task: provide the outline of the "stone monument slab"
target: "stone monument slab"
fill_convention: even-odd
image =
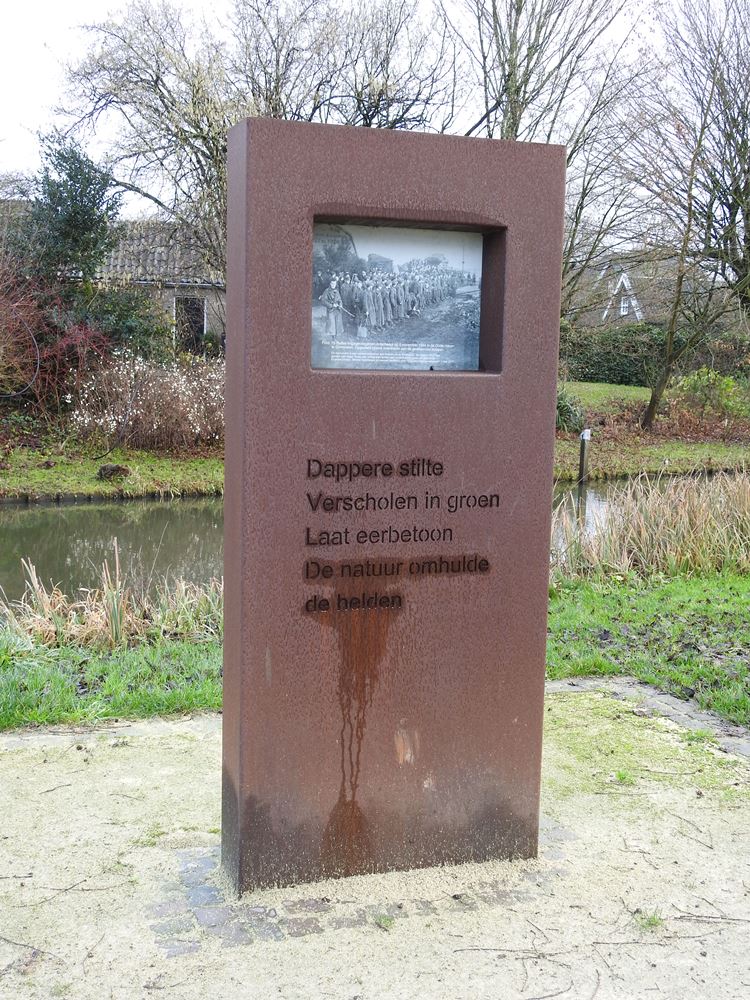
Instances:
[[[373,871],[535,855],[537,843],[565,162],[563,147],[250,119],[233,128],[229,143],[228,298],[225,520],[225,637],[222,865],[237,890]]]

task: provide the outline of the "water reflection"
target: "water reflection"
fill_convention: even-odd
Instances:
[[[221,498],[191,499],[156,502],[152,500],[100,503],[22,506],[0,505],[0,585],[9,599],[17,599],[23,591],[22,558],[31,558],[44,584],[57,583],[71,595],[81,588],[94,587],[99,583],[102,563],[107,559],[112,562],[115,538],[118,544],[121,563],[132,586],[147,589],[166,576],[202,583],[223,574],[223,502]],[[622,484],[605,483],[589,486],[579,501],[576,488],[566,484],[555,489],[554,506],[577,503],[586,530],[590,530],[607,511],[610,494]]]
[[[610,482],[571,488],[567,483],[563,486],[557,485],[553,495],[553,510],[557,511],[562,508],[574,512],[585,534],[593,533],[605,518],[610,508],[612,494],[617,490],[622,488],[622,482]],[[553,537],[552,544],[557,544],[559,540]]]
[[[112,564],[115,540],[118,545],[121,563],[129,584],[138,590],[149,589],[166,576],[201,583],[223,575],[223,502],[221,498],[158,502],[153,500],[100,503],[27,506],[0,506],[0,585],[9,600],[19,597],[23,589],[22,558],[32,559],[42,582],[58,584],[67,593],[99,585],[104,559]]]

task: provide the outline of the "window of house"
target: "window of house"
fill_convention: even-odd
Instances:
[[[189,296],[175,296],[175,321],[177,344],[179,349],[197,354],[203,352],[206,329],[206,301],[205,297]]]
[[[628,295],[622,295],[620,302],[620,315],[624,316],[628,315],[630,303]]]

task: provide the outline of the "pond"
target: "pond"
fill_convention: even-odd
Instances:
[[[223,550],[223,502],[221,497],[167,501],[139,500],[120,502],[20,506],[0,505],[0,584],[8,600],[18,598],[23,590],[22,558],[31,558],[44,585],[55,582],[68,594],[99,585],[104,560],[113,567],[116,541],[121,566],[127,574],[128,583],[138,589],[148,589],[168,575],[198,583],[222,576]]]
[[[223,502],[220,497],[165,501],[152,500],[50,505],[0,505],[0,586],[9,600],[17,599],[23,591],[24,577],[21,560],[30,557],[43,584],[56,583],[69,595],[81,588],[93,588],[99,584],[104,560],[113,566],[116,542],[121,566],[127,575],[128,583],[138,591],[151,588],[166,577],[181,578],[200,584],[223,574]],[[588,487],[585,495],[586,523],[604,512],[615,483],[603,483]],[[555,505],[575,498],[576,491],[567,484],[555,490]]]

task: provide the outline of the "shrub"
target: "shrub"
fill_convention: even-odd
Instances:
[[[37,364],[37,343],[33,333],[44,325],[44,318],[34,298],[33,291],[27,283],[20,283],[7,262],[0,261],[0,396],[11,396],[21,392],[34,382]]]
[[[84,437],[99,434],[132,447],[162,450],[177,450],[198,445],[222,443],[224,435],[224,361],[186,356],[172,363],[156,363],[125,352],[119,354],[108,364],[84,379],[71,420],[74,429]]]
[[[10,260],[0,261],[0,396],[13,397],[17,406],[24,400],[32,401],[38,413],[43,415],[60,410],[75,392],[83,376],[110,351],[110,342],[106,335],[88,323],[74,322],[67,316],[60,296],[41,281],[24,277]]]
[[[585,420],[585,413],[581,401],[558,383],[557,394],[556,421],[556,429],[565,432],[580,432],[583,428]]]
[[[62,411],[79,392],[87,375],[110,353],[111,343],[101,332],[86,325],[72,325],[57,335],[49,336],[40,346],[40,367],[38,376],[31,388],[38,410],[48,413]]]
[[[665,334],[661,327],[646,323],[639,323],[600,328],[580,328],[566,324],[561,327],[560,358],[571,380],[626,385],[651,386],[661,367],[664,350]]]
[[[691,360],[691,367],[704,366],[725,375],[739,376],[746,377],[750,374],[750,341],[747,331],[740,327],[723,331],[718,335],[709,339],[698,346]]]
[[[726,419],[750,416],[750,392],[745,386],[741,386],[733,377],[721,374],[707,367],[703,367],[682,377],[675,382],[672,391],[672,397],[680,404],[699,413],[701,419],[711,413]]]
[[[647,323],[621,324],[601,328],[593,327],[577,327],[563,319],[560,329],[560,366],[567,380],[651,387],[662,368],[665,345],[665,331],[660,325]],[[750,346],[747,335],[741,330],[729,330],[708,338],[683,356],[678,368],[684,374],[699,366],[705,366],[725,374],[750,373]],[[674,341],[678,349],[684,341],[683,335],[678,332]]]
[[[172,323],[163,308],[142,289],[135,287],[109,287],[81,286],[72,298],[70,309],[73,320],[96,328],[110,340],[114,346],[126,349],[143,357],[164,360],[172,353],[173,339]]]

